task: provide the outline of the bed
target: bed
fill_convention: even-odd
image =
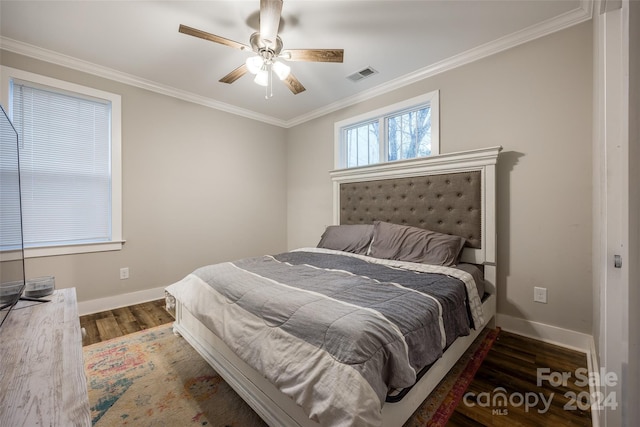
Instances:
[[[484,328],[491,325],[496,309],[496,257],[495,168],[501,147],[494,147],[421,159],[330,172],[334,192],[334,221],[323,233],[317,246],[205,266],[166,288],[169,302],[175,305],[175,332],[183,336],[270,426],[364,425],[402,426]]]

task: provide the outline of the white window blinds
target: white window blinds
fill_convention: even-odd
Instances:
[[[104,242],[111,241],[111,102],[14,80],[12,88],[12,118],[19,135],[23,215],[23,224],[25,247],[35,247]]]
[[[21,217],[20,204],[18,157],[18,139],[17,134],[5,114],[4,110],[0,107],[0,217],[0,251],[18,250],[22,248]]]

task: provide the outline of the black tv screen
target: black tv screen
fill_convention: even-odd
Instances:
[[[0,327],[4,324],[10,312],[21,296],[25,286],[25,276],[22,223],[19,158],[19,141],[18,134],[9,119],[4,108],[0,104]]]

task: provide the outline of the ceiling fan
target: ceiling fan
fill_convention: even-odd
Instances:
[[[234,48],[255,53],[255,55],[248,58],[246,62],[219,80],[221,82],[231,84],[248,72],[255,75],[254,83],[271,88],[273,72],[292,91],[294,95],[305,91],[305,87],[290,72],[290,67],[277,59],[290,61],[325,62],[343,63],[343,49],[291,49],[283,50],[283,44],[278,32],[283,2],[282,0],[260,0],[260,23],[259,31],[252,34],[250,38],[250,45],[241,43],[181,24],[179,28],[179,32],[228,46]]]

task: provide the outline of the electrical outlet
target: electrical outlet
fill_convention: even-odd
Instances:
[[[547,304],[547,288],[538,287],[534,287],[534,301],[537,302],[543,303]]]
[[[129,277],[129,268],[127,267],[125,267],[120,269],[120,278],[121,280],[128,279]]]

